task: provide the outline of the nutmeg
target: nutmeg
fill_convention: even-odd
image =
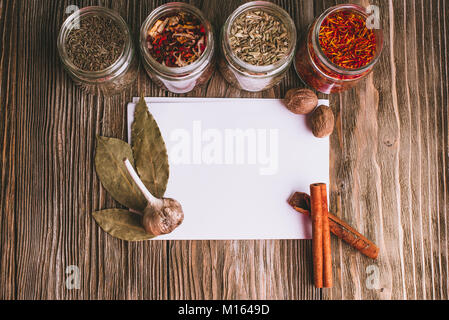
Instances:
[[[334,115],[331,109],[332,108],[322,105],[317,107],[310,117],[310,125],[313,133],[315,137],[319,138],[323,138],[328,136],[332,134],[334,127]]]
[[[284,102],[287,108],[293,113],[302,115],[306,115],[312,112],[318,103],[318,98],[316,94],[312,90],[306,89],[301,89],[295,88],[297,89],[292,89],[288,91],[285,97]]]

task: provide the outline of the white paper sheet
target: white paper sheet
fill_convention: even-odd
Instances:
[[[305,117],[292,114],[282,104],[280,100],[268,99],[146,98],[150,111],[158,123],[167,146],[170,164],[170,178],[165,196],[175,198],[182,204],[185,215],[184,223],[172,233],[156,238],[160,240],[235,240],[258,239],[311,239],[311,227],[309,218],[295,212],[286,202],[293,191],[309,192],[309,184],[316,182],[329,183],[329,139],[316,139],[307,127]],[[135,107],[136,98],[128,106],[128,123],[129,135]]]

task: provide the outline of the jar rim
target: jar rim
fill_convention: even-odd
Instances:
[[[194,6],[187,3],[179,2],[170,2],[156,8],[147,16],[142,25],[140,31],[140,51],[145,61],[153,68],[155,72],[161,73],[165,75],[179,77],[186,75],[190,77],[200,72],[208,65],[204,63],[214,54],[214,34],[212,26],[208,19],[204,15],[201,10]],[[158,62],[151,54],[147,46],[147,33],[150,27],[155,23],[157,19],[171,11],[179,11],[184,10],[198,18],[205,28],[207,39],[205,50],[197,60],[186,66],[182,67],[168,67]]]
[[[366,18],[368,18],[368,16],[365,8],[356,4],[341,4],[332,7],[323,12],[318,18],[314,24],[314,27],[312,31],[312,45],[315,52],[319,58],[325,65],[328,68],[337,73],[340,73],[346,75],[360,75],[370,70],[378,61],[381,55],[383,48],[383,34],[381,28],[374,30],[376,37],[376,44],[377,50],[375,57],[366,65],[357,69],[350,69],[341,67],[332,62],[325,54],[319,43],[319,32],[322,24],[327,17],[336,12],[341,11],[353,11],[361,15]]]
[[[271,72],[282,68],[293,59],[295,52],[297,40],[297,32],[295,23],[289,14],[281,7],[271,2],[265,1],[252,1],[244,4],[235,9],[227,19],[222,30],[222,45],[228,54],[227,55],[240,67],[255,73],[262,73]],[[282,22],[284,23],[290,35],[290,45],[287,54],[280,60],[273,64],[262,66],[257,66],[246,62],[239,58],[232,50],[229,43],[229,38],[230,30],[235,19],[245,12],[255,9],[265,10],[272,14]]]
[[[63,22],[58,37],[57,45],[59,54],[64,65],[74,73],[78,75],[85,76],[95,79],[101,78],[114,73],[122,71],[121,69],[126,69],[126,64],[122,63],[132,54],[133,47],[132,46],[131,34],[128,26],[124,19],[116,12],[108,8],[99,6],[87,6],[89,7],[84,7],[73,13]],[[81,19],[91,15],[95,16],[96,15],[106,16],[116,22],[123,32],[126,40],[125,45],[120,55],[111,65],[104,69],[96,71],[89,71],[81,69],[74,64],[68,56],[65,44],[67,37],[76,25],[77,20],[81,22]]]

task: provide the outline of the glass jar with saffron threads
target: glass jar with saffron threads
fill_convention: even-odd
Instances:
[[[312,23],[307,32],[301,40],[295,59],[295,70],[304,83],[318,91],[327,94],[342,92],[353,87],[370,74],[378,61],[383,47],[383,35],[380,25],[376,26],[374,21],[373,27],[379,27],[369,29],[367,25],[369,17],[365,8],[352,4],[342,4],[328,9]]]
[[[136,80],[139,70],[139,60],[135,52],[130,31],[126,23],[120,15],[114,11],[104,7],[92,6],[80,9],[69,16],[64,22],[60,30],[57,43],[59,55],[64,67],[75,83],[84,91],[90,94],[109,96],[117,94],[129,87]]]
[[[280,7],[270,2],[264,1],[252,1],[240,6],[229,16],[222,29],[221,34],[219,69],[226,80],[232,85],[240,89],[251,92],[257,92],[269,89],[279,83],[285,76],[293,60],[296,47],[296,27],[292,19],[287,12]]]
[[[145,70],[154,83],[171,92],[179,94],[187,93],[206,84],[211,77],[215,69],[215,45],[213,29],[210,23],[199,9],[186,3],[172,2],[161,6],[152,11],[143,24],[140,31],[140,51]]]

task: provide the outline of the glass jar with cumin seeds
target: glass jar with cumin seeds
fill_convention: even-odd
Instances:
[[[268,89],[279,83],[283,79],[291,64],[295,53],[296,43],[296,28],[294,22],[286,11],[271,2],[261,1],[253,1],[238,7],[229,17],[222,28],[221,39],[221,56],[219,62],[219,68],[224,77],[229,83],[238,88],[247,91],[256,92]]]
[[[383,47],[383,33],[379,26],[368,26],[368,15],[366,9],[358,5],[352,4],[343,4],[332,7],[327,10],[312,23],[307,32],[302,38],[295,59],[295,70],[304,83],[318,91],[327,94],[342,92],[353,87],[370,74],[378,61]]]
[[[143,24],[140,31],[140,51],[145,70],[154,83],[171,92],[180,94],[189,92],[206,84],[211,77],[215,68],[214,32],[210,23],[199,9],[186,3],[172,2],[161,6],[152,11]]]
[[[108,96],[120,93],[134,82],[137,77],[139,69],[139,61],[134,48],[131,35],[127,24],[119,14],[107,8],[93,6],[83,8],[69,16],[62,25],[58,38],[57,46],[60,57],[64,67],[75,83],[88,93],[96,95],[101,94]]]

